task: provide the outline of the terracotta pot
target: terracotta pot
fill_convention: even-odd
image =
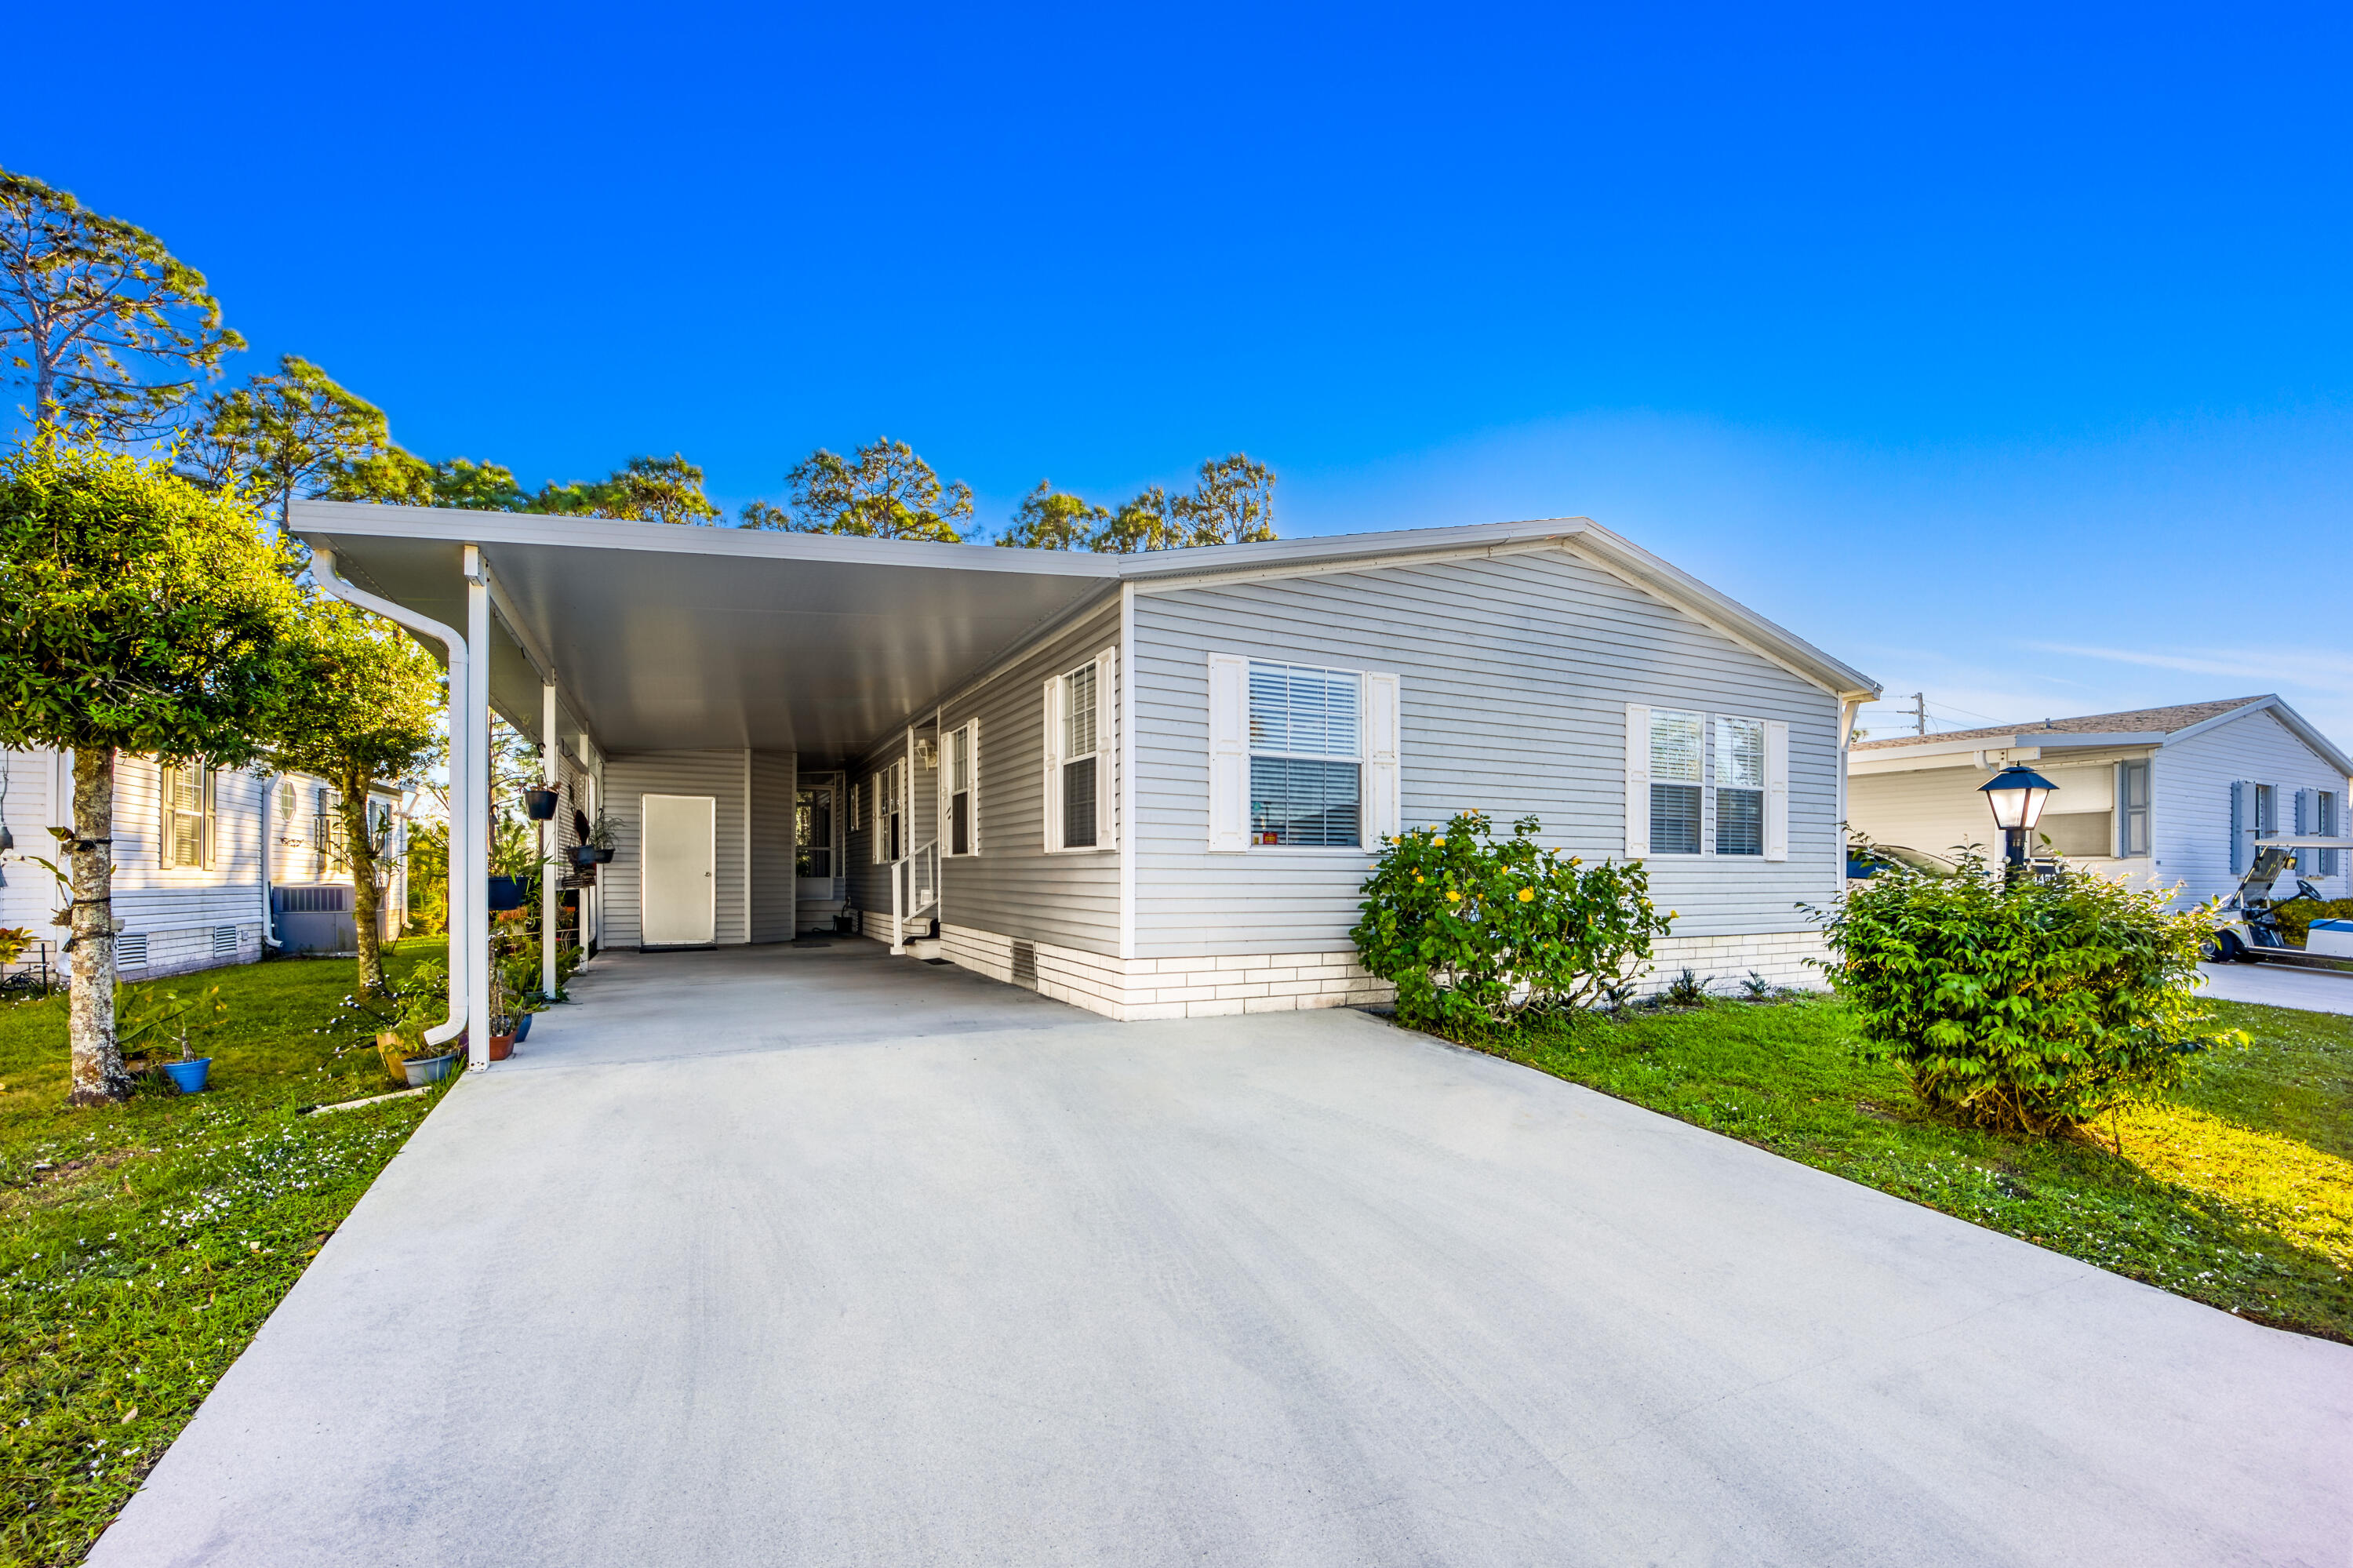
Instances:
[[[489,1059],[493,1062],[507,1060],[512,1055],[515,1039],[514,1033],[494,1034],[490,1037]]]

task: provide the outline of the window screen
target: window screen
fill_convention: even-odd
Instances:
[[[1718,717],[1715,724],[1715,755],[1716,811],[1715,848],[1718,854],[1763,855],[1766,767],[1765,724],[1757,720]]]
[[[1362,842],[1361,676],[1358,673],[1297,665],[1251,662],[1248,672],[1250,763],[1250,842],[1254,845],[1323,848],[1359,847]]]
[[[1704,726],[1701,714],[1653,708],[1651,717],[1651,851],[1654,853],[1699,853],[1702,849],[1703,746]]]
[[[798,789],[796,798],[796,876],[809,878],[828,878],[832,877],[833,792],[830,787]]]

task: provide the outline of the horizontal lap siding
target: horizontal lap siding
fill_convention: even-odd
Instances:
[[[1562,551],[1138,595],[1133,662],[1138,686],[1136,956],[1345,948],[1370,855],[1208,852],[1207,654],[1216,652],[1399,673],[1401,680],[1401,812],[1408,827],[1440,823],[1460,808],[1482,809],[1501,831],[1524,814],[1540,818],[1543,841],[1596,859],[1623,855],[1625,705],[1636,702],[1788,722],[1790,727],[1789,860],[1654,861],[1653,895],[1679,912],[1678,933],[1697,936],[1788,931],[1805,926],[1798,903],[1822,901],[1841,886],[1842,845],[1837,822],[1838,699],[1654,598]]]
[[[951,731],[975,717],[979,718],[980,855],[943,860],[944,923],[1115,957],[1119,948],[1119,858],[1117,850],[1047,854],[1043,845],[1044,683],[1118,642],[1119,617],[1115,600],[1102,612],[1043,645],[944,710],[942,723]],[[1117,740],[1108,736],[1105,785],[1118,800]]]
[[[746,754],[740,750],[693,750],[633,754],[607,758],[604,771],[604,804],[614,836],[615,858],[599,871],[599,882],[603,894],[604,945],[632,948],[640,944],[641,796],[649,793],[715,798],[716,875],[715,941],[721,945],[743,944],[748,939],[744,845],[746,814]]]
[[[119,755],[116,767],[113,910],[131,934],[260,921],[260,780],[242,770],[220,770],[214,778],[215,810],[212,864],[202,868],[161,866],[161,768],[148,758]]]
[[[796,759],[793,754],[755,752],[751,757],[751,942],[761,943],[791,941],[796,934],[795,827]]]
[[[2294,792],[2302,789],[2337,790],[2340,815],[2347,810],[2348,781],[2333,773],[2329,765],[2266,709],[2159,750],[2152,773],[2152,842],[2162,880],[2186,882],[2180,903],[2193,904],[2232,892],[2240,878],[2230,867],[2230,784],[2235,780],[2271,784],[2279,789],[2279,831],[2294,831]],[[2337,877],[2314,880],[2318,890],[2332,897],[2353,895],[2353,885],[2342,871]]]

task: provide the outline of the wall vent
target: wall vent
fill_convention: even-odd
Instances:
[[[232,925],[216,926],[212,931],[212,953],[214,957],[235,958],[237,954],[239,947],[237,927]]]
[[[1011,945],[1011,979],[1016,982],[1036,983],[1038,977],[1035,942],[1027,939],[1014,938]]]
[[[148,948],[149,938],[146,934],[117,936],[115,946],[116,961],[119,968],[145,968],[149,962]]]

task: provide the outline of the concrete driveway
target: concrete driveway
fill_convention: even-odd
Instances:
[[[2215,999],[2319,1012],[2353,1014],[2353,973],[2262,963],[2200,963],[2200,969],[2206,979],[2205,994]]]
[[[1344,1012],[1125,1026],[860,945],[602,960],[513,1063],[467,1080],[432,1116],[324,1251],[94,1553],[100,1568],[826,1564],[2344,1564],[2353,1531],[2353,1350],[2263,1329],[1551,1079]]]

